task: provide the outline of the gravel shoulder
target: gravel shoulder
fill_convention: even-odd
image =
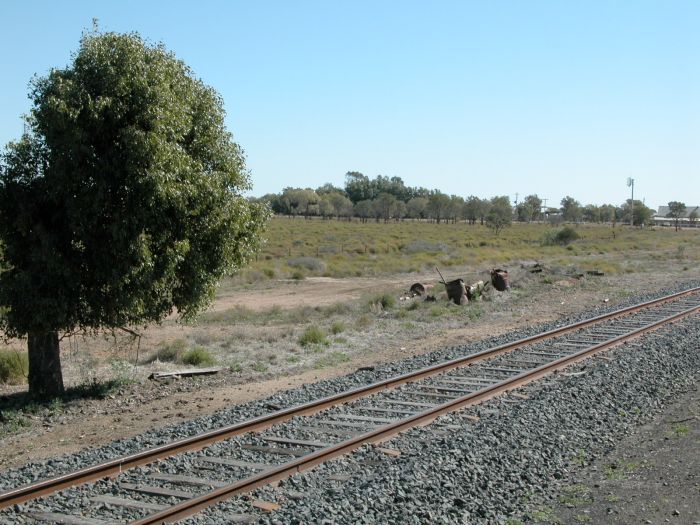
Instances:
[[[553,512],[552,523],[664,524],[697,525],[700,520],[700,386],[697,382],[683,392],[653,420],[619,442],[613,451],[583,469],[572,472]]]

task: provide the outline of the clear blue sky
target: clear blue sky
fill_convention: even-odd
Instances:
[[[0,117],[0,144],[18,137],[22,131],[20,115],[28,111],[27,85],[32,75],[67,65],[82,33],[96,17],[103,31],[136,31],[153,42],[162,42],[224,96],[229,128],[246,151],[256,195],[279,191],[286,186],[316,187],[326,182],[343,185],[345,171],[400,177],[407,183],[465,196],[524,195],[536,193],[556,206],[567,193],[584,203],[622,203],[629,195],[626,178],[635,178],[635,195],[653,208],[674,199],[700,205],[700,1],[502,1],[493,2],[327,1],[69,1],[2,0],[0,7],[0,47],[3,51]]]

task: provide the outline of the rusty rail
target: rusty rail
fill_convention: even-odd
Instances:
[[[430,423],[438,417],[457,410],[480,403],[512,389],[520,387],[619,344],[699,311],[699,305],[623,335],[543,365],[470,394],[461,397],[415,415],[381,427],[322,450],[304,456],[300,458],[264,472],[194,498],[132,523],[132,525],[149,525],[173,523],[232,497],[289,477],[352,451],[366,444],[371,444],[384,441],[406,430]]]
[[[632,313],[641,309],[665,303],[700,291],[700,287],[697,287],[601,315],[476,353],[360,387],[338,394],[267,414],[256,418],[224,427],[106,462],[73,472],[0,493],[0,509],[54,493],[62,489],[107,477],[113,477],[126,470],[184,452],[199,450],[213,443],[252,431],[259,431],[288,420],[296,416],[310,415],[327,408],[352,401],[381,391],[500,355],[518,348],[565,334],[604,321]]]

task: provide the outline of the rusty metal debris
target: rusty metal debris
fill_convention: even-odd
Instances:
[[[495,289],[502,292],[507,290],[510,288],[508,272],[506,270],[498,269],[492,269],[490,272],[491,278],[491,282]]]
[[[423,296],[427,295],[434,286],[433,284],[419,283],[419,282],[412,285],[409,290],[412,297],[419,296]]]
[[[463,305],[468,303],[467,290],[463,280],[461,279],[457,279],[452,281],[444,283],[446,290],[448,298],[458,305]]]

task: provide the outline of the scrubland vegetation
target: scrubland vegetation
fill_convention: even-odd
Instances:
[[[438,266],[447,268],[464,265],[480,268],[502,265],[512,260],[546,260],[561,264],[576,264],[585,269],[605,267],[604,271],[610,273],[634,271],[639,258],[677,257],[692,247],[700,232],[694,229],[675,232],[668,228],[644,229],[605,225],[553,226],[542,224],[516,224],[504,230],[497,236],[486,226],[464,224],[438,224],[421,221],[406,221],[386,223],[367,223],[314,219],[276,218],[269,223],[268,241],[255,261],[233,280],[254,283],[273,279],[298,279],[310,276],[345,278],[421,272]],[[616,256],[630,254],[630,259]]]
[[[103,369],[105,379],[124,381],[153,368],[218,365],[243,378],[258,378],[281,373],[342,365],[355,357],[372,351],[372,342],[400,344],[413,338],[428,338],[444,331],[492,318],[502,307],[492,301],[508,300],[508,309],[517,309],[563,282],[569,287],[572,277],[593,269],[605,273],[609,287],[618,277],[647,274],[661,269],[691,276],[700,261],[699,229],[675,231],[671,228],[644,229],[606,225],[577,225],[515,224],[497,236],[487,226],[413,221],[369,223],[300,218],[275,218],[269,223],[268,239],[256,261],[238,275],[225,279],[219,290],[218,307],[201,314],[196,321],[183,325],[170,318],[160,327],[146,329],[139,354],[135,356],[133,340],[111,346],[107,352],[97,338],[83,341],[79,352],[70,351],[65,362],[80,371]],[[438,265],[447,279],[461,277],[468,281],[487,278],[486,270],[496,266],[510,269],[514,277],[514,289],[506,296],[487,294],[483,301],[460,307],[439,299],[444,291],[434,267]],[[332,298],[322,304],[275,305],[276,288],[291,290],[305,281],[332,284],[337,279],[351,282],[366,279],[376,283],[354,299]],[[22,382],[26,376],[26,353],[13,349],[0,353],[0,380],[7,383]],[[431,292],[438,297],[437,303],[400,299],[413,282],[421,280],[437,284]],[[259,306],[237,304],[237,294],[253,292],[266,300]],[[553,270],[533,275],[523,268],[537,261]],[[597,282],[582,280],[572,285],[579,287],[598,286]],[[90,374],[76,381],[94,382],[98,374]],[[231,300],[221,307],[221,297]],[[94,348],[103,348],[96,358]],[[613,293],[625,294],[624,288]]]

